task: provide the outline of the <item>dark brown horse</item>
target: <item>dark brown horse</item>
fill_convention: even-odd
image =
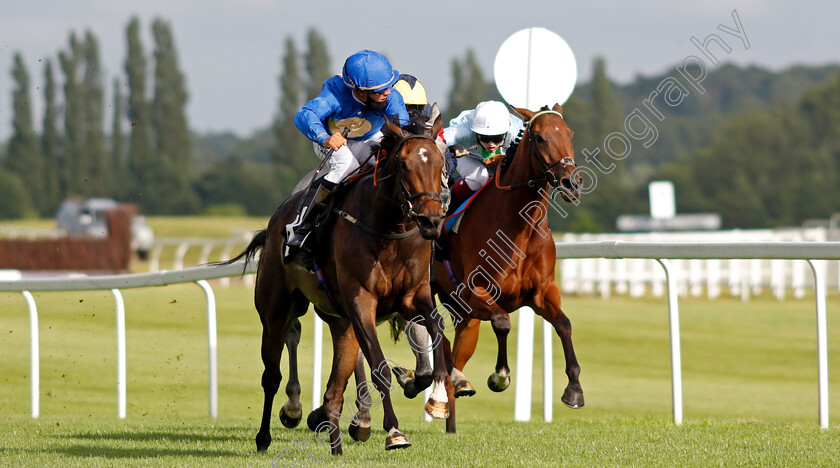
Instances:
[[[260,429],[256,437],[257,450],[265,451],[271,443],[270,423],[273,400],[280,383],[279,361],[285,344],[289,346],[291,376],[286,391],[290,398],[281,410],[280,419],[286,427],[295,427],[301,419],[300,388],[297,378],[296,349],[299,330],[294,328],[311,303],[330,328],[333,344],[333,364],[324,398],[324,405],[310,415],[309,423],[328,432],[333,455],[342,453],[339,423],[344,400],[343,393],[360,348],[373,372],[373,384],[380,395],[384,410],[383,428],[387,432],[386,449],[411,445],[399,429],[390,398],[390,371],[377,339],[376,324],[396,311],[408,320],[422,320],[430,334],[441,333],[436,321],[432,319],[433,304],[429,280],[431,240],[439,235],[445,210],[441,198],[443,157],[432,139],[440,129],[440,115],[436,113],[437,118],[426,127],[424,134],[412,134],[389,122],[382,144],[382,155],[374,172],[349,187],[343,201],[334,210],[340,217],[318,228],[329,235],[321,235],[315,261],[324,275],[317,275],[293,261],[287,265],[282,262],[283,229],[294,217],[299,194],[293,196],[276,210],[266,230],[257,233],[249,246],[234,261],[243,257],[250,260],[261,249],[255,288],[255,302],[263,327],[261,354],[265,368],[262,377],[265,399]],[[442,347],[434,349],[434,380],[437,387],[426,408],[437,417],[446,417],[446,394],[444,383],[447,373]],[[318,287],[324,287],[332,294],[330,298]]]
[[[580,371],[571,340],[571,323],[561,309],[560,291],[554,281],[556,259],[555,246],[547,222],[548,210],[558,207],[555,197],[558,193],[566,202],[575,202],[580,195],[581,179],[575,168],[571,131],[562,116],[562,108],[556,104],[553,109],[544,108],[538,112],[516,108],[527,122],[522,138],[503,175],[497,165],[495,182],[491,182],[479,193],[463,216],[457,234],[450,233],[448,241],[452,267],[458,287],[440,262],[436,270],[435,288],[457,323],[452,357],[456,369],[462,370],[476,348],[479,320],[490,321],[498,340],[498,353],[495,371],[488,380],[488,386],[495,391],[502,391],[510,384],[510,374],[507,359],[507,337],[511,327],[509,313],[523,306],[530,306],[542,317],[553,325],[563,345],[569,382],[561,401],[573,408],[583,407],[584,399],[578,376]],[[469,384],[453,369],[452,380],[456,395],[474,393]],[[454,405],[450,405],[450,415],[446,430],[455,431]]]

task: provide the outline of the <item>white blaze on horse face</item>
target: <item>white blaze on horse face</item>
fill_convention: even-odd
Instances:
[[[424,163],[428,163],[428,158],[426,155],[426,150],[425,148],[421,148],[419,152],[419,154],[421,159]]]

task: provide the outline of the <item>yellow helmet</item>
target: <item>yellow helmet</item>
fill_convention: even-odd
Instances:
[[[405,105],[413,105],[424,106],[428,104],[428,102],[425,90],[423,86],[417,78],[408,74],[400,74],[398,80],[393,86],[402,95]]]

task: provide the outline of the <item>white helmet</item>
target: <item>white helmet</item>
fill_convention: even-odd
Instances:
[[[510,115],[507,106],[501,102],[497,101],[486,101],[478,104],[473,113],[470,128],[474,133],[484,135],[500,135],[508,132],[510,125]]]

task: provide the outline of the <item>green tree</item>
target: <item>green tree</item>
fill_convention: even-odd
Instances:
[[[63,158],[65,162],[65,169],[61,175],[61,185],[65,194],[81,195],[86,193],[84,182],[86,165],[85,160],[87,154],[85,150],[85,116],[84,89],[81,82],[79,68],[84,52],[83,46],[76,37],[75,33],[71,32],[69,38],[69,45],[67,50],[59,52],[59,59],[65,80],[64,89],[64,119],[65,135],[63,147]]]
[[[605,60],[601,58],[596,58],[593,65],[593,74],[591,88],[591,106],[592,110],[591,131],[593,135],[599,143],[612,132],[623,130],[623,118],[620,104],[616,97],[615,88],[607,76]]]
[[[28,191],[25,187],[20,177],[16,174],[0,170],[0,185],[3,191],[0,197],[0,219],[17,219],[36,215],[32,207]]]
[[[130,192],[129,200],[139,203],[149,213],[154,197],[154,192],[151,188],[156,176],[155,168],[156,162],[151,148],[152,140],[152,120],[149,102],[146,95],[147,62],[139,35],[140,25],[137,17],[133,17],[126,28],[127,52],[125,67],[129,92],[128,97],[127,116],[130,126],[128,157],[127,163],[131,180],[129,184]]]
[[[84,51],[85,69],[83,81],[84,105],[84,151],[83,170],[85,182],[83,194],[94,196],[104,196],[108,194],[106,183],[112,177],[109,172],[110,167],[106,162],[106,154],[103,131],[104,118],[103,114],[104,106],[102,75],[98,41],[91,31],[86,31],[83,47]]]
[[[486,81],[473,51],[469,49],[463,61],[454,58],[452,62],[453,74],[453,86],[448,97],[449,104],[445,114],[449,118],[453,118],[463,111],[474,108],[478,103],[491,99],[498,99],[498,94],[495,90],[495,86]]]
[[[815,87],[805,93],[800,104],[800,109],[814,131],[815,137],[821,142],[821,146],[832,154],[834,161],[833,165],[836,170],[840,170],[840,73],[823,85]]]
[[[604,140],[611,132],[623,130],[623,118],[620,104],[616,97],[614,86],[607,78],[605,61],[599,57],[593,64],[593,76],[588,100],[581,97],[572,98],[566,106],[564,116],[575,132],[574,146],[579,156],[585,148],[588,152],[599,151],[598,160],[606,164],[614,164],[618,167],[609,173],[604,173],[599,170],[593,170],[598,177],[597,184],[590,192],[582,196],[579,205],[568,208],[569,218],[551,225],[556,228],[563,226],[575,231],[588,230],[611,231],[615,230],[615,220],[618,215],[645,212],[644,200],[647,198],[640,192],[642,188],[640,183],[628,177],[625,170],[626,161],[615,161],[605,154]],[[578,158],[578,164],[592,168],[583,158]]]
[[[34,131],[30,102],[30,78],[23,59],[20,53],[14,53],[12,73],[15,84],[12,94],[13,116],[12,122],[13,130],[8,144],[6,166],[11,173],[17,175],[22,182],[29,198],[38,211],[44,203],[42,179],[41,175],[42,165],[37,137]]]
[[[190,163],[192,151],[192,140],[189,130],[186,115],[186,105],[188,98],[184,76],[179,69],[177,54],[170,25],[159,18],[154,20],[152,29],[155,45],[154,95],[152,106],[152,120],[157,152],[161,170],[153,186],[157,193],[158,203],[154,211],[181,214],[196,212],[198,205],[198,201],[190,186]]]
[[[128,195],[125,190],[123,184],[127,179],[127,168],[124,153],[124,141],[122,125],[124,116],[122,88],[119,78],[114,78],[113,85],[112,121],[111,130],[110,173],[112,182],[109,186],[109,191],[111,195],[118,199],[123,199]]]
[[[282,73],[280,77],[280,92],[279,113],[274,125],[275,143],[272,154],[279,181],[279,191],[278,198],[283,199],[288,196],[300,177],[311,169],[315,159],[312,153],[310,140],[300,132],[294,123],[294,116],[303,104],[302,91],[302,85],[299,66],[300,58],[292,39],[287,37],[282,64]]]
[[[320,93],[324,81],[335,74],[331,71],[331,61],[325,39],[313,28],[307,32],[307,51],[304,57],[305,67],[307,74],[307,80],[303,97],[304,101],[310,100]]]
[[[56,87],[52,70],[52,62],[47,60],[44,70],[44,109],[41,142],[41,151],[43,162],[42,170],[44,203],[41,215],[50,215],[56,211],[65,194],[60,184],[60,176],[64,163],[61,154],[61,136],[58,129],[58,111],[55,99]]]

